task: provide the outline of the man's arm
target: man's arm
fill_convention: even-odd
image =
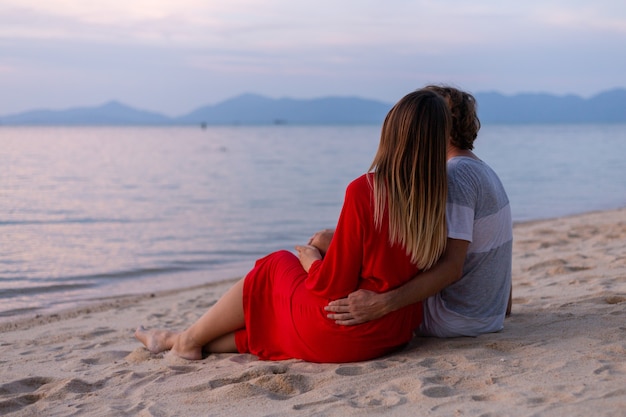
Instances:
[[[354,325],[377,319],[391,312],[420,301],[436,294],[461,278],[463,267],[470,242],[456,239],[448,239],[446,249],[444,253],[435,266],[428,270],[420,273],[402,286],[390,291],[380,294],[365,290],[358,290],[352,293],[346,298],[330,302],[325,310],[331,312],[327,317],[334,320],[341,325]]]

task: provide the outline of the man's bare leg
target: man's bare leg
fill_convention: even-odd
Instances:
[[[236,347],[234,343],[234,332],[244,327],[243,298],[243,287],[244,279],[241,279],[222,296],[208,311],[186,330],[182,332],[175,332],[164,330],[147,330],[141,326],[135,331],[135,337],[140,341],[153,353],[159,353],[169,349],[176,355],[186,359],[195,360],[202,359],[202,348],[215,340],[217,346],[222,352],[227,351],[236,352]]]

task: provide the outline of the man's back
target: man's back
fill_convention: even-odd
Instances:
[[[448,176],[449,188],[447,208],[448,238],[470,241],[461,279],[425,301],[425,313],[424,322],[421,328],[422,333],[439,337],[474,336],[483,333],[497,331],[502,329],[511,286],[512,232],[512,223],[508,197],[496,173],[485,163],[477,159],[469,157],[455,157],[448,160]]]

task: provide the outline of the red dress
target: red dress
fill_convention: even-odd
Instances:
[[[370,184],[373,174],[366,174],[354,180],[347,188],[344,203],[333,238],[324,259],[315,261],[307,274],[294,254],[287,251],[275,252],[259,260],[245,278],[243,292],[245,328],[236,333],[237,349],[242,353],[252,353],[265,360],[302,359],[307,361],[332,363],[362,361],[381,356],[401,347],[410,341],[413,331],[422,321],[422,307],[421,302],[393,312],[377,320],[354,326],[339,326],[326,317],[328,313],[324,309],[329,301],[345,297],[358,288],[382,292],[401,286],[419,272],[402,247],[389,244],[388,221],[386,213],[379,231],[375,227],[373,217],[373,191]]]

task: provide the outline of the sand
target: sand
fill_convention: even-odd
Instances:
[[[403,416],[626,416],[626,208],[516,225],[514,229],[513,314],[506,319],[504,331],[475,338],[438,339],[417,337],[404,351],[371,361],[346,364],[313,364],[295,360],[276,362],[260,361],[250,355],[218,354],[196,362],[179,359],[169,354],[150,355],[133,337],[134,328],[140,323],[150,327],[182,328],[193,322],[231,285],[231,281],[180,291],[106,300],[94,306],[53,315],[11,322],[0,325],[0,415],[19,416],[225,416],[310,416],[386,415]]]

